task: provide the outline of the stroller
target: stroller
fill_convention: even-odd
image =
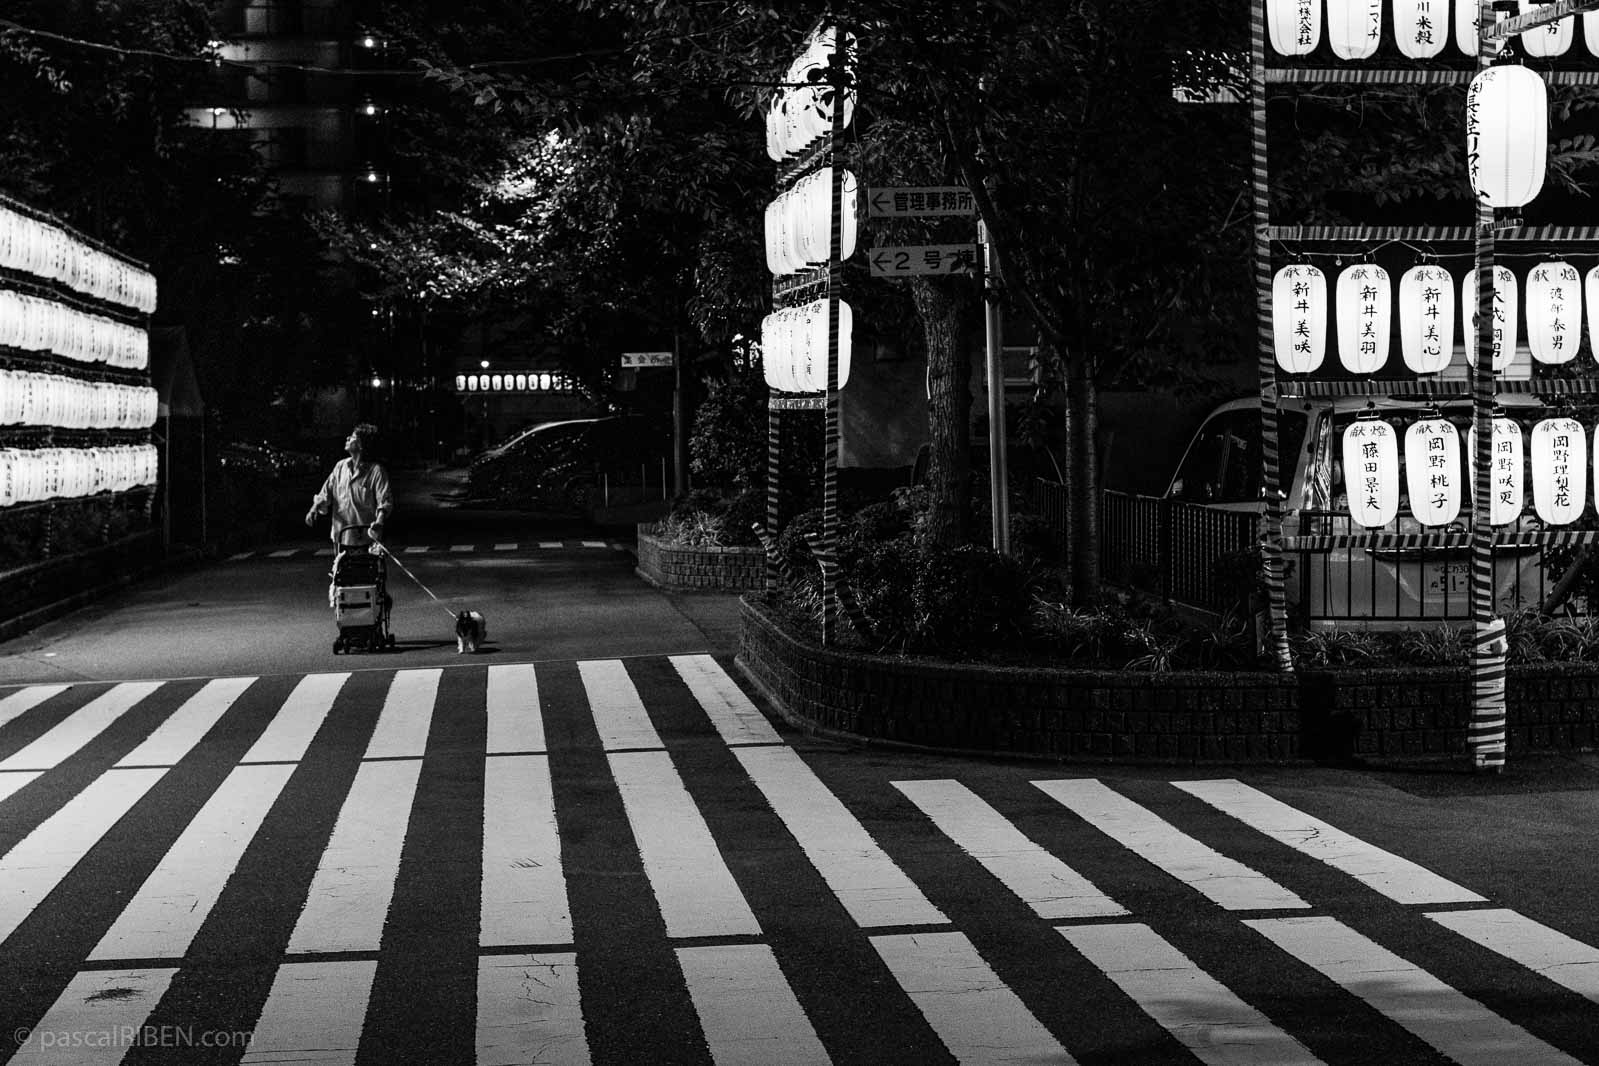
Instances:
[[[338,547],[331,573],[330,597],[338,633],[331,648],[335,654],[359,649],[371,652],[393,648],[396,639],[389,631],[389,619],[392,600],[386,589],[386,555],[382,548],[370,540],[367,526],[350,526],[339,530]]]

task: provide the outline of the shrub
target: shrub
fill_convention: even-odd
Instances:
[[[1004,556],[988,548],[966,545],[951,549],[924,549],[920,555],[913,594],[912,644],[920,649],[967,655],[1003,641],[1021,643],[1029,583],[1027,571],[1018,560]]]
[[[726,541],[723,517],[700,509],[683,512],[675,511],[667,515],[657,526],[656,536],[669,543],[691,547],[721,547]]]

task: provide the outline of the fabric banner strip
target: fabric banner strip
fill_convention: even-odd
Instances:
[[[1364,549],[1376,551],[1399,551],[1428,549],[1461,550],[1472,546],[1472,536],[1467,533],[1436,533],[1402,534],[1377,533],[1373,534],[1353,534],[1294,536],[1284,538],[1284,548],[1289,551],[1316,552],[1350,549]],[[1567,548],[1599,543],[1599,530],[1538,531],[1506,532],[1494,534],[1491,542],[1494,548]]]

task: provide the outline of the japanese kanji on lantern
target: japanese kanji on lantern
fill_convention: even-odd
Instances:
[[[1448,36],[1449,0],[1394,0],[1394,29],[1397,46],[1403,56],[1414,59],[1434,57],[1442,51]]]
[[[1351,516],[1358,525],[1369,528],[1385,526],[1397,515],[1399,496],[1399,479],[1397,441],[1392,427],[1382,420],[1361,418],[1344,430],[1342,445],[1345,491]]]
[[[1382,17],[1382,0],[1326,0],[1327,32],[1330,45],[1335,55],[1344,60],[1365,59],[1374,54],[1381,37]]]
[[[1599,266],[1595,266],[1588,271],[1584,278],[1584,301],[1586,308],[1590,345],[1590,351],[1599,362],[1599,334],[1595,334],[1599,327]]]
[[[1457,518],[1461,504],[1459,455],[1460,443],[1457,428],[1445,418],[1436,417],[1418,421],[1410,426],[1405,435],[1405,460],[1408,496],[1412,513],[1418,522],[1428,527],[1447,525]]]
[[[1520,35],[1521,45],[1528,56],[1538,58],[1554,58],[1564,55],[1571,45],[1575,33],[1574,18],[1566,17]],[[1532,14],[1550,4],[1521,0],[1518,13],[1522,15]]]
[[[1521,429],[1517,423],[1505,416],[1496,416],[1492,422],[1492,442],[1491,496],[1489,512],[1491,525],[1505,525],[1516,521],[1522,511],[1524,502],[1524,449]],[[1468,464],[1473,492],[1475,485],[1477,431],[1474,425],[1468,433]]]
[[[1285,56],[1298,56],[1310,53],[1320,44],[1322,0],[1266,0],[1268,33],[1274,50]]]
[[[1392,298],[1389,276],[1386,270],[1376,264],[1358,263],[1344,269],[1337,279],[1335,302],[1337,317],[1339,358],[1345,369],[1357,374],[1372,374],[1386,363],[1388,357]]]
[[[1555,417],[1542,420],[1533,427],[1530,447],[1535,511],[1541,520],[1550,525],[1566,525],[1577,519],[1584,511],[1588,458],[1585,428],[1575,418]]]
[[[1493,350],[1493,368],[1496,372],[1504,370],[1514,358],[1519,339],[1518,323],[1519,288],[1515,276],[1509,268],[1501,265],[1494,268],[1494,292],[1492,334]],[[1477,291],[1477,271],[1473,268],[1463,279],[1460,298],[1462,333],[1469,345],[1476,336],[1475,321],[1478,306]]]
[[[1398,289],[1399,328],[1402,354],[1406,367],[1418,374],[1439,373],[1448,366],[1453,355],[1455,298],[1452,279],[1447,270],[1435,264],[1420,264],[1409,269],[1401,277]]]
[[[1306,264],[1294,264],[1281,268],[1275,275],[1273,285],[1273,327],[1277,362],[1284,371],[1293,374],[1311,373],[1321,365],[1325,354],[1327,318],[1327,288],[1325,275],[1319,268]]]
[[[1556,261],[1537,264],[1529,273],[1525,296],[1528,343],[1533,358],[1548,365],[1568,362],[1576,355],[1581,336],[1582,302],[1579,293],[1579,276],[1575,267],[1568,263]]]
[[[1466,152],[1468,175],[1474,194],[1492,207],[1520,207],[1537,196],[1545,177],[1548,132],[1547,93],[1543,80],[1533,71],[1523,66],[1503,65],[1483,69],[1472,79],[1467,100]]]

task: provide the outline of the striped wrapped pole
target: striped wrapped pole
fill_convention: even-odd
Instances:
[[[1258,372],[1262,434],[1262,489],[1264,497],[1261,549],[1268,611],[1266,645],[1281,672],[1292,672],[1293,666],[1287,633],[1284,567],[1282,551],[1283,513],[1280,483],[1279,420],[1274,343],[1271,320],[1272,279],[1269,232],[1270,212],[1266,112],[1265,47],[1266,30],[1264,0],[1253,0],[1251,19],[1251,47],[1252,187],[1254,226],[1254,256],[1257,310]]]
[[[839,440],[839,400],[838,396],[841,221],[844,179],[842,168],[836,165],[836,146],[841,143],[848,58],[848,40],[843,25],[834,25],[835,46],[828,73],[833,92],[831,142],[827,158],[832,177],[830,192],[830,244],[827,279],[828,333],[823,488],[823,538],[827,558],[832,558],[836,549],[839,523],[837,492]],[[836,643],[839,608],[837,567],[823,567],[821,643],[825,646]]]
[[[768,407],[768,440],[766,474],[766,535],[761,539],[765,549],[765,588],[768,593],[774,593],[778,589],[780,569],[776,551],[776,545],[779,528],[779,496],[781,472],[781,457],[780,416],[769,396]]]

